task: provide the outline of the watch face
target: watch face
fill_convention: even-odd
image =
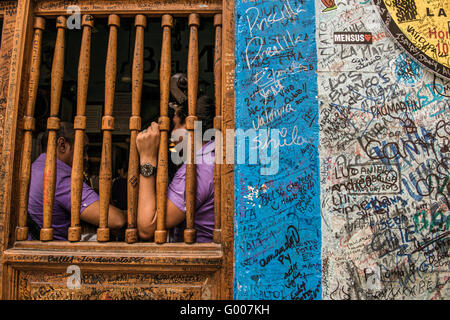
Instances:
[[[152,175],[154,172],[154,167],[148,163],[145,164],[140,166],[140,172],[144,177],[148,177]]]

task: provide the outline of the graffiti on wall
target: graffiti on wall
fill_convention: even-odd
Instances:
[[[236,1],[236,82],[236,128],[260,130],[266,129],[279,130],[279,164],[277,173],[269,175],[260,175],[260,164],[236,164],[235,169],[235,204],[236,208],[235,227],[235,270],[234,295],[236,299],[321,299],[320,220],[320,209],[318,148],[317,99],[315,31],[315,10],[313,2],[294,0],[250,1]]]
[[[271,177],[261,176],[256,165],[236,165],[235,208],[235,298],[294,299],[448,299],[449,199],[450,131],[449,108],[450,82],[425,68],[396,42],[384,25],[376,6],[367,1],[346,0],[337,2],[316,0],[316,19],[313,6],[305,2],[241,1],[236,5],[236,127],[245,129],[265,127],[286,129],[285,133],[296,132],[303,143],[280,149],[279,173]],[[315,79],[318,85],[318,101],[315,101]],[[318,121],[319,141],[316,140],[316,121]],[[316,44],[317,62],[311,49]],[[314,104],[319,105],[319,115],[315,114]],[[294,66],[305,66],[299,73]],[[320,213],[318,206],[320,184]],[[315,180],[320,170],[320,181]],[[317,169],[315,156],[320,163]],[[287,39],[297,39],[289,44]]]
[[[323,299],[449,299],[449,205],[450,125],[449,108],[450,82],[425,69],[397,43],[385,28],[376,6],[366,1],[346,0],[338,2],[337,10],[317,13],[317,32],[320,153],[322,228]],[[335,33],[357,33],[372,34],[371,44],[353,43],[334,43]],[[389,1],[403,5],[409,1]]]

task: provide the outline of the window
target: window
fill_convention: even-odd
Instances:
[[[214,77],[221,77],[220,63],[214,65],[214,61],[220,60],[221,40],[221,14],[203,17],[196,13],[175,18],[168,14],[149,18],[141,14],[123,18],[115,14],[97,18],[91,14],[79,15],[78,26],[80,30],[65,30],[77,26],[77,20],[61,16],[56,18],[35,16],[34,20],[28,100],[24,123],[24,150],[22,154],[21,200],[17,240],[26,240],[29,234],[26,223],[27,191],[29,182],[30,154],[33,133],[48,130],[48,142],[46,152],[43,201],[43,225],[40,231],[40,241],[53,241],[52,214],[55,201],[56,163],[56,133],[62,121],[74,122],[75,133],[71,188],[72,196],[71,224],[68,234],[68,241],[80,241],[82,232],[80,214],[83,179],[89,174],[88,182],[100,195],[100,222],[96,240],[104,242],[110,240],[110,231],[107,224],[107,213],[111,198],[111,179],[120,163],[129,160],[127,183],[128,202],[126,242],[131,243],[138,241],[136,222],[138,197],[139,160],[135,142],[137,133],[153,121],[159,121],[161,128],[161,147],[157,178],[157,229],[154,240],[160,243],[166,242],[167,234],[165,224],[169,155],[167,148],[170,133],[169,102],[172,73],[187,75],[187,90],[189,105],[188,117],[195,117],[197,91],[220,99],[220,80],[214,82]],[[194,203],[196,183],[195,165],[186,164],[186,229],[187,243],[195,243],[194,217],[196,208],[188,204]],[[89,173],[83,170],[83,132],[88,135],[90,152]],[[217,105],[217,119],[221,118],[220,104],[218,100]],[[36,120],[36,99],[38,95],[39,114]],[[220,184],[220,174],[216,174],[216,185]],[[188,126],[187,130],[193,133],[194,128]],[[38,142],[34,149],[41,149]],[[214,90],[214,85],[219,86],[218,90]]]

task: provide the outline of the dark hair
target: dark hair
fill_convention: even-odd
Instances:
[[[60,128],[57,132],[56,138],[57,140],[61,137],[63,137],[70,146],[73,146],[75,135],[74,125],[72,123],[63,121],[64,122],[60,122]],[[48,131],[46,131],[42,137],[41,144],[42,148],[42,152],[46,152],[48,140]]]
[[[196,114],[197,120],[201,122],[202,126],[202,134],[204,134],[206,130],[214,128],[215,107],[213,99],[206,95],[200,97],[197,101]],[[180,119],[182,124],[184,123],[188,114],[188,108],[187,101],[186,101],[174,112]]]

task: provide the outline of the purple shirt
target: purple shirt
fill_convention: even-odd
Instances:
[[[68,229],[70,225],[71,199],[71,178],[72,168],[57,158],[56,167],[56,173],[55,196],[53,210],[52,224],[54,240],[67,240],[68,233]],[[45,164],[46,154],[42,153],[32,164],[28,206],[28,212],[31,219],[41,228],[43,224],[43,179]],[[100,199],[97,193],[85,183],[83,183],[80,215],[87,206]]]
[[[214,184],[213,180],[214,166],[214,139],[205,144],[196,154],[197,184],[194,225],[197,232],[197,237],[196,242],[211,242],[214,226]],[[172,201],[181,211],[186,212],[185,183],[186,166],[184,163],[178,170],[168,188],[168,199]],[[174,228],[173,236],[176,242],[180,242],[184,241],[184,230],[186,226],[185,221]]]

